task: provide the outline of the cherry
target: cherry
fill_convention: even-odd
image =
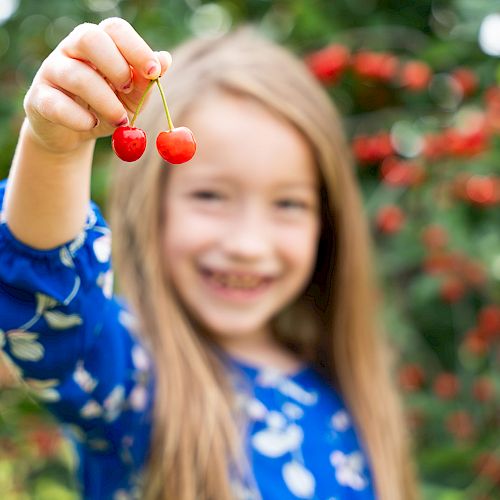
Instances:
[[[117,156],[124,161],[131,162],[138,160],[143,154],[146,148],[146,144],[147,142],[144,130],[130,126],[119,126],[114,132],[112,136],[112,148]]]
[[[145,98],[154,81],[152,79],[148,84],[139,102],[133,118],[129,126],[121,126],[116,128],[112,136],[112,148],[117,156],[124,161],[133,162],[139,159],[143,154],[146,148],[147,139],[144,130],[133,126],[143,104]]]
[[[157,138],[156,143],[157,149],[161,157],[171,164],[178,164],[186,162],[192,158],[196,150],[196,144],[193,133],[186,127],[182,127],[174,128],[170,115],[163,90],[159,78],[150,81],[141,98],[136,110],[133,118],[129,126],[120,126],[114,132],[112,138],[112,147],[116,155],[121,159],[128,162],[132,162],[138,160],[143,154],[145,150],[147,141],[145,132],[141,129],[133,126],[147,94],[151,86],[156,82],[159,89],[165,110],[169,126],[169,130],[160,132]]]
[[[161,157],[170,163],[175,164],[184,163],[192,158],[196,150],[196,143],[193,134],[189,128],[185,127],[178,127],[167,131],[163,131],[158,134],[156,141],[157,149]]]
[[[156,141],[156,145],[158,152],[163,159],[172,164],[179,164],[189,161],[195,153],[196,149],[196,144],[194,136],[191,130],[186,127],[180,127],[174,128],[173,123],[168,108],[162,87],[158,79],[156,81],[159,89],[167,118],[169,126],[169,130],[160,132],[157,137]]]

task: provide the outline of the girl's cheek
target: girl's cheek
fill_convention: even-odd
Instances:
[[[213,217],[208,217],[195,212],[185,211],[179,211],[178,216],[170,220],[170,226],[169,237],[174,245],[187,246],[187,247],[207,244],[217,239],[223,232],[223,222]]]
[[[311,226],[299,227],[291,229],[283,229],[275,231],[276,237],[276,241],[279,246],[281,254],[297,265],[310,265],[315,258],[317,249],[318,239],[318,231],[316,227]]]

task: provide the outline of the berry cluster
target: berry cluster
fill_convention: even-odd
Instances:
[[[337,83],[346,70],[351,69],[354,74],[363,79],[395,84],[411,92],[419,92],[425,90],[433,77],[433,71],[427,63],[417,60],[403,60],[390,52],[375,52],[367,50],[361,50],[353,53],[347,46],[340,44],[331,44],[321,49],[306,55],[305,62],[316,77],[323,83],[328,85]],[[478,84],[475,74],[469,68],[458,67],[450,75],[454,85],[465,96],[470,96],[476,91]]]
[[[196,150],[196,144],[194,136],[191,130],[186,127],[174,127],[170,115],[163,90],[158,78],[150,82],[141,98],[131,122],[130,126],[121,126],[116,129],[112,136],[112,147],[116,155],[124,161],[133,162],[139,159],[143,154],[146,148],[147,139],[145,131],[139,128],[133,126],[147,94],[152,85],[156,82],[160,92],[165,110],[169,126],[169,130],[160,132],[157,137],[156,142],[157,151],[163,159],[172,164],[178,164],[187,162],[192,158]]]

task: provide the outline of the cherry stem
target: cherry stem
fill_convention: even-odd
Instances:
[[[166,114],[167,119],[169,126],[169,130],[171,131],[174,127],[169,111],[166,101],[166,98],[161,84],[159,80],[160,79],[155,80],[158,86],[161,96]]]
[[[147,94],[154,82],[154,80],[151,80],[148,84],[139,102],[131,122],[130,125],[132,128],[136,120],[140,110],[144,102],[145,98]]]

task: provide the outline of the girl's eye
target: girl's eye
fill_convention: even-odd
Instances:
[[[192,194],[193,197],[198,199],[207,200],[218,200],[224,198],[221,194],[214,191],[207,190],[203,190],[201,191],[197,191]]]
[[[307,209],[307,204],[303,202],[298,200],[288,199],[278,200],[277,205],[281,208],[303,209]]]

